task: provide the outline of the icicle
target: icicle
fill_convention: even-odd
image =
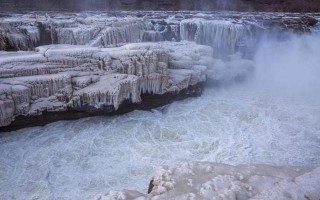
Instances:
[[[29,88],[25,86],[21,85],[13,85],[12,88],[12,98],[14,102],[15,108],[15,115],[27,114],[30,108],[31,92]]]
[[[101,31],[101,35],[100,36],[102,44],[99,44],[105,47],[112,47],[134,42],[141,42],[142,40],[142,32],[143,28],[142,23],[141,21],[130,23],[130,21],[124,24],[118,25],[120,27],[109,27]],[[97,45],[97,43],[94,44]]]
[[[183,20],[181,23],[181,39],[186,40],[195,41],[200,44],[209,45],[213,47],[214,57],[224,57],[229,55],[234,54],[238,51],[240,46],[243,42],[251,39],[252,35],[250,28],[243,24],[233,23],[229,21],[209,20],[196,20]]]
[[[163,41],[164,39],[161,33],[153,30],[148,30],[150,31],[144,31],[142,39],[142,41],[150,42],[154,42]]]
[[[12,88],[10,85],[4,84],[0,84],[0,127],[9,125],[14,118],[15,107],[14,102],[12,98]]]
[[[184,89],[205,80],[206,70],[211,61],[209,55],[212,55],[212,48],[186,41],[182,42],[136,43],[114,48],[103,48],[66,45],[54,45],[38,47],[37,52],[31,53],[22,52],[6,53],[0,53],[0,108],[3,119],[0,123],[7,124],[17,115],[37,115],[46,110],[51,111],[57,111],[64,110],[68,107],[73,108],[80,108],[91,106],[98,109],[104,106],[113,106],[116,110],[126,99],[135,104],[141,101],[141,93],[157,94]],[[169,71],[169,67],[178,69]],[[10,106],[6,111],[5,106]]]
[[[72,99],[74,107],[91,106],[98,108],[102,106],[109,105],[113,105],[117,110],[121,103],[125,100],[129,100],[133,103],[140,102],[141,100],[140,98],[139,77],[132,75],[116,74],[112,74],[101,77],[99,81],[89,86],[79,90],[75,91],[73,99]]]

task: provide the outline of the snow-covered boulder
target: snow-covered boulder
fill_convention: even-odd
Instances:
[[[173,166],[167,166],[158,170],[152,180],[152,186],[150,194],[145,194],[135,191],[130,191],[126,190],[120,191],[112,191],[106,194],[96,196],[96,200],[133,200],[145,200],[149,199],[166,200],[203,200],[208,199],[227,200],[234,200],[238,199],[242,200],[253,199],[251,200],[291,199],[295,200],[308,199],[320,199],[320,193],[319,187],[320,181],[320,168],[294,167],[280,167],[264,165],[245,165],[233,166],[222,164],[203,162],[188,162]]]

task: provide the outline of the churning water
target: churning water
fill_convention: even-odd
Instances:
[[[173,164],[188,160],[221,162],[231,164],[262,163],[277,165],[290,165],[313,166],[320,165],[320,89],[320,57],[320,40],[318,36],[295,36],[283,42],[273,41],[263,42],[256,54],[256,73],[252,81],[223,88],[207,88],[201,97],[188,99],[151,111],[135,111],[121,116],[111,117],[96,117],[77,120],[56,122],[43,127],[28,128],[0,136],[0,199],[91,199],[96,195],[110,190],[127,188],[146,192],[148,184],[155,169],[162,165]]]

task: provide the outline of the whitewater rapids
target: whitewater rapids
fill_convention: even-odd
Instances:
[[[171,165],[185,161],[207,161],[231,164],[259,164],[309,166],[320,166],[320,115],[319,84],[318,52],[320,52],[320,39],[310,38],[296,38],[285,43],[273,42],[262,46],[263,51],[258,51],[255,60],[257,64],[258,82],[254,79],[245,83],[222,88],[208,87],[201,97],[188,99],[151,111],[136,111],[116,117],[96,117],[70,121],[61,121],[42,127],[28,128],[13,132],[2,134],[0,138],[0,199],[92,199],[95,195],[112,190],[119,190],[124,188],[146,192],[148,184],[155,170],[160,166],[167,164]],[[285,68],[279,66],[294,66],[291,73]],[[285,51],[280,47],[284,45],[287,47]],[[310,69],[303,74],[301,70]],[[268,77],[260,77],[263,73]],[[266,70],[265,65],[271,66]],[[270,87],[266,87],[267,80]]]
[[[276,165],[288,165],[311,166],[320,165],[320,123],[320,104],[303,103],[295,100],[265,95],[259,95],[242,86],[238,86],[220,90],[207,89],[203,96],[174,103],[168,106],[148,112],[144,111],[136,111],[122,116],[112,117],[97,117],[71,121],[63,121],[51,124],[44,127],[29,128],[17,131],[0,138],[0,157],[0,187],[1,199],[12,197],[19,199],[31,199],[35,197],[45,198],[82,199],[90,199],[95,195],[113,189],[133,189],[143,191],[147,190],[148,182],[152,176],[155,169],[165,164],[173,164],[189,160],[220,162],[229,164],[262,163]]]

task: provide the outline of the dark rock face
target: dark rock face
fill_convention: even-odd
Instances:
[[[315,26],[318,22],[318,20],[310,16],[303,16],[297,19],[285,19],[283,20],[283,24],[284,28],[288,28],[297,32],[306,32],[310,31],[310,27],[311,27]]]
[[[148,190],[148,194],[150,194],[151,193],[154,186],[153,184],[153,180],[151,180],[149,184]]]
[[[277,17],[267,20],[263,20],[262,23],[265,27],[269,27],[271,29],[276,29],[281,32],[283,36],[287,33],[285,32],[305,33],[309,33],[313,27],[315,27],[318,22],[318,21],[315,17],[307,15],[303,15],[298,16],[298,15],[290,17],[283,17],[277,18]]]
[[[199,0],[195,1],[189,0],[67,0],[1,0],[0,2],[0,10],[5,11],[28,11],[35,10],[68,11],[91,10],[227,10],[250,11],[272,11],[295,12],[320,12],[320,0],[243,0]]]

